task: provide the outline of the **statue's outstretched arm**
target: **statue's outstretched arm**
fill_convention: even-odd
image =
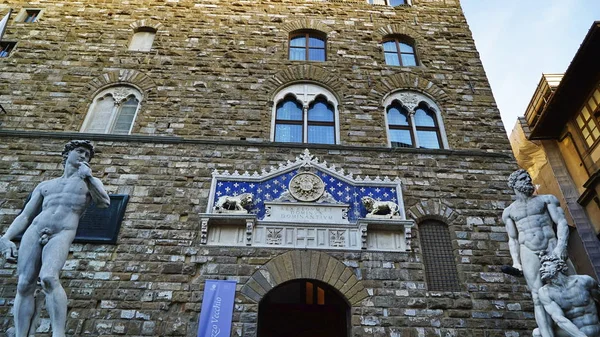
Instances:
[[[539,298],[544,307],[545,310],[551,317],[558,326],[572,337],[587,337],[587,335],[580,331],[578,327],[574,324],[567,318],[565,316],[563,311],[557,303],[550,298],[546,290],[543,286],[538,292]]]
[[[548,195],[547,208],[550,215],[553,221],[557,226],[557,245],[554,250],[554,255],[563,259],[564,261],[567,257],[567,247],[569,232],[568,224],[563,210],[560,206],[558,199],[552,195]]]
[[[510,207],[505,209],[502,216],[502,219],[505,224],[506,229],[509,239],[508,241],[509,249],[513,262],[513,267],[517,269],[522,270],[520,258],[520,245],[518,241],[518,231],[514,222],[512,218],[510,218]]]

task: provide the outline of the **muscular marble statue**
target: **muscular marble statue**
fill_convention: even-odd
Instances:
[[[592,277],[585,275],[566,276],[567,267],[566,263],[555,255],[543,256],[541,260],[542,264],[540,271],[542,281],[547,284],[539,289],[539,298],[545,309],[559,329],[555,329],[556,336],[565,337],[595,337],[600,336],[600,323],[595,301],[599,301],[598,284]]]
[[[34,292],[38,278],[46,297],[46,308],[50,317],[52,328],[52,337],[64,337],[67,311],[67,299],[66,294],[59,281],[59,273],[67,259],[70,245],[74,239],[81,215],[92,199],[98,207],[105,208],[109,206],[110,200],[100,180],[92,176],[89,163],[94,153],[93,145],[88,141],[75,140],[66,144],[63,153],[64,173],[61,177],[40,183],[34,190],[29,201],[20,215],[18,215],[0,240],[0,250],[8,261],[14,261],[17,257],[16,247],[12,240],[19,234],[24,232],[18,252],[17,270],[18,278],[17,292],[14,304],[14,313],[16,337],[29,337],[35,312]],[[35,217],[35,213],[41,205],[41,212]]]
[[[508,185],[513,188],[516,195],[516,200],[504,210],[502,217],[509,237],[509,248],[514,268],[521,270],[532,295],[535,318],[542,337],[554,337],[551,326],[551,322],[538,297],[538,291],[543,285],[540,276],[540,264],[539,254],[552,254],[564,260],[567,256],[566,250],[568,235],[568,225],[557,198],[551,195],[533,195],[534,189],[531,178],[525,170],[517,170],[510,175]],[[553,224],[557,225],[557,236],[554,235]]]

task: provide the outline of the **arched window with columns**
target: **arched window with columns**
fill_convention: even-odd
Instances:
[[[273,113],[271,133],[271,140],[278,142],[312,143],[319,144],[339,144],[339,130],[338,101],[331,91],[312,83],[297,83],[284,88],[275,95]]]
[[[448,149],[448,145],[441,115],[440,110],[433,100],[426,96],[420,93],[411,91],[401,91],[389,95],[384,99],[385,115],[388,138],[388,143],[390,147],[409,147],[435,149]]]
[[[100,91],[95,97],[89,108],[88,113],[81,128],[81,132],[94,133],[119,134],[130,134],[142,100],[142,95],[139,90],[131,86],[113,86]]]

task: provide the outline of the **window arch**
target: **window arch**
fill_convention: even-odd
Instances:
[[[89,108],[88,113],[81,129],[81,132],[96,133],[119,134],[130,134],[133,124],[138,112],[142,98],[140,91],[133,87],[129,86],[115,86],[103,90],[97,94]]]
[[[396,66],[402,66],[409,67],[418,65],[414,40],[404,36],[392,36],[384,39],[383,42],[383,46],[385,61],[387,65]]]
[[[425,271],[427,286],[429,291],[460,291],[459,281],[454,254],[452,246],[452,241],[448,227],[445,223],[435,220],[426,220],[419,224],[419,233],[421,245],[421,249]]]
[[[326,60],[326,34],[313,30],[300,30],[290,33],[289,42],[289,59],[293,61],[318,61],[322,62]]]
[[[377,5],[386,5],[394,7],[406,5],[410,5],[411,4],[411,0],[368,0],[366,1],[370,4]]]
[[[327,89],[311,83],[297,83],[283,89],[275,95],[273,113],[271,133],[271,140],[278,142],[312,143],[319,144],[339,144],[339,131],[338,102],[334,95]]]
[[[410,147],[436,149],[448,148],[448,145],[439,108],[436,105],[431,99],[417,92],[409,92],[405,91],[395,93],[389,96],[384,100],[385,112],[389,146],[394,147]]]
[[[157,30],[151,27],[143,26],[135,29],[134,33],[130,41],[129,47],[128,49],[132,51],[151,51],[153,43]]]

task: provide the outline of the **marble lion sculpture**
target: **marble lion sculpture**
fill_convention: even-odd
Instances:
[[[227,195],[219,197],[213,209],[216,213],[221,213],[229,211],[248,211],[244,208],[252,204],[253,200],[253,195],[250,193],[245,193],[235,196],[229,196]]]
[[[366,196],[361,199],[361,201],[369,213],[367,215],[377,215],[398,216],[399,214],[399,207],[397,204],[390,201],[378,201],[370,197]]]

